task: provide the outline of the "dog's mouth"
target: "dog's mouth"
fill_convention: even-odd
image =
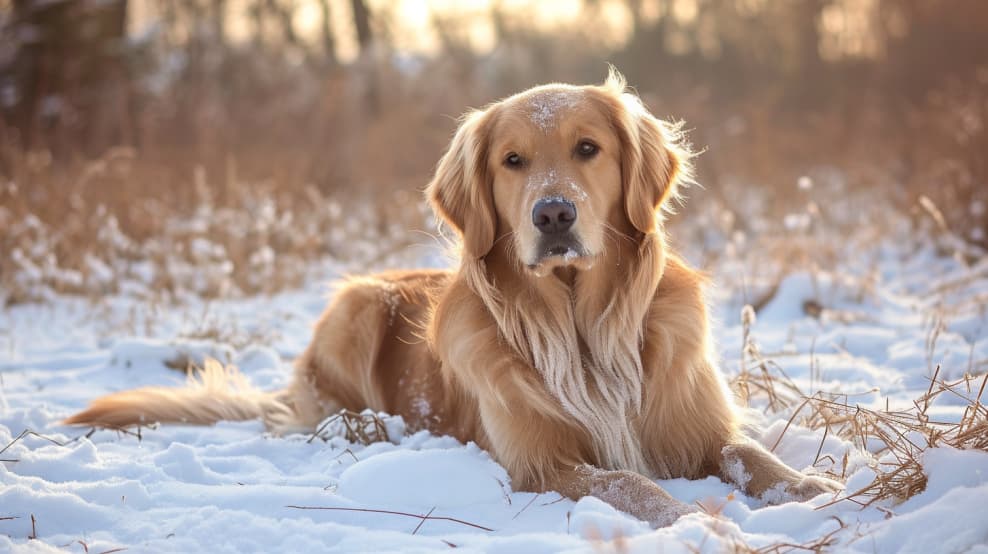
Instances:
[[[571,232],[560,236],[542,237],[539,241],[537,251],[537,257],[534,263],[527,264],[528,269],[540,277],[546,275],[556,268],[569,266],[579,269],[589,269],[592,265],[592,256],[577,238]]]

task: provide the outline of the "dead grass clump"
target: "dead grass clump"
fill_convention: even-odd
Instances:
[[[939,366],[927,392],[915,400],[911,408],[902,410],[876,410],[854,405],[821,395],[808,398],[809,415],[802,422],[812,428],[821,428],[853,442],[857,447],[872,452],[879,460],[874,468],[877,474],[874,480],[866,486],[854,491],[835,501],[848,500],[867,506],[883,500],[903,501],[925,490],[928,478],[922,467],[922,454],[930,448],[948,447],[953,449],[988,451],[988,409],[981,401],[988,378],[988,374],[979,379],[969,376],[950,382],[939,379]],[[939,420],[929,414],[929,409],[936,400],[944,396],[953,396],[967,403],[959,422]]]
[[[741,370],[733,379],[731,383],[732,388],[739,396],[744,405],[750,405],[753,399],[760,398],[765,400],[765,413],[777,413],[794,404],[804,396],[800,389],[788,376],[779,364],[763,355],[751,333],[751,327],[755,320],[755,309],[750,305],[745,305],[741,312],[743,344],[741,362]]]
[[[338,413],[324,420],[307,441],[311,442],[317,438],[327,441],[334,437],[343,437],[346,441],[365,445],[392,440],[390,436],[385,422],[380,415],[370,410],[359,412],[343,409]]]
[[[951,382],[939,378],[940,370],[938,365],[926,393],[913,401],[913,406],[905,409],[873,409],[850,402],[848,395],[818,392],[811,396],[803,395],[796,384],[775,364],[756,356],[757,363],[744,368],[731,384],[747,402],[757,399],[765,403],[767,412],[777,412],[789,409],[798,402],[774,448],[794,423],[813,430],[824,430],[824,441],[829,434],[839,437],[874,456],[875,478],[865,486],[847,493],[833,502],[851,501],[865,507],[880,501],[902,502],[925,490],[928,478],[922,466],[923,453],[932,448],[947,447],[956,449],[988,451],[988,409],[982,401],[988,379],[988,374],[978,377],[968,376]],[[957,421],[941,420],[930,414],[930,409],[940,397],[952,397],[966,403],[962,417]],[[844,466],[837,478],[846,477],[847,455],[842,462],[832,461],[835,466]]]

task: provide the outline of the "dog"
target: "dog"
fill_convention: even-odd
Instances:
[[[592,495],[658,528],[696,509],[671,497],[653,479],[719,477],[768,502],[803,500],[842,489],[840,482],[795,471],[742,433],[743,418],[714,360],[703,288],[706,279],[667,246],[664,210],[677,195],[677,187],[691,179],[691,155],[679,127],[653,117],[614,70],[601,86],[551,84],[534,88],[465,114],[425,193],[437,217],[455,231],[462,249],[457,269],[400,271],[345,280],[316,326],[312,342],[297,361],[293,380],[284,391],[267,393],[249,389],[240,374],[213,364],[196,387],[139,389],[105,396],[66,420],[66,424],[118,428],[154,422],[201,424],[260,418],[275,433],[312,431],[324,418],[343,409],[370,409],[401,415],[409,427],[477,443],[505,467],[516,490],[555,491],[573,499]]]

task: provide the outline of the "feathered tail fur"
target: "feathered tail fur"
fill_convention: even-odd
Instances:
[[[149,424],[157,422],[210,425],[222,420],[236,421],[262,419],[269,425],[274,421],[291,420],[292,408],[282,400],[284,394],[259,391],[251,386],[245,376],[232,366],[225,367],[215,359],[206,359],[203,368],[190,373],[187,387],[149,387],[111,394],[97,399],[85,410],[65,419],[63,424],[115,428]]]

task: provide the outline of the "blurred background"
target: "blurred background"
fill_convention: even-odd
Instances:
[[[750,237],[776,224],[774,255],[791,261],[814,249],[819,263],[820,243],[855,240],[864,230],[879,235],[886,229],[877,220],[894,211],[917,233],[938,233],[976,253],[988,242],[988,3],[982,0],[187,0],[0,0],[0,305],[37,300],[62,292],[98,296],[116,292],[190,293],[210,297],[269,292],[301,283],[313,258],[332,257],[358,269],[392,264],[409,244],[431,241],[435,232],[420,195],[462,112],[537,84],[555,81],[583,84],[601,82],[614,63],[657,116],[685,121],[698,157],[699,183],[674,224],[693,223],[677,240],[706,244],[701,266],[726,248],[755,249]],[[824,221],[829,226],[812,248],[791,239],[813,235]]]

